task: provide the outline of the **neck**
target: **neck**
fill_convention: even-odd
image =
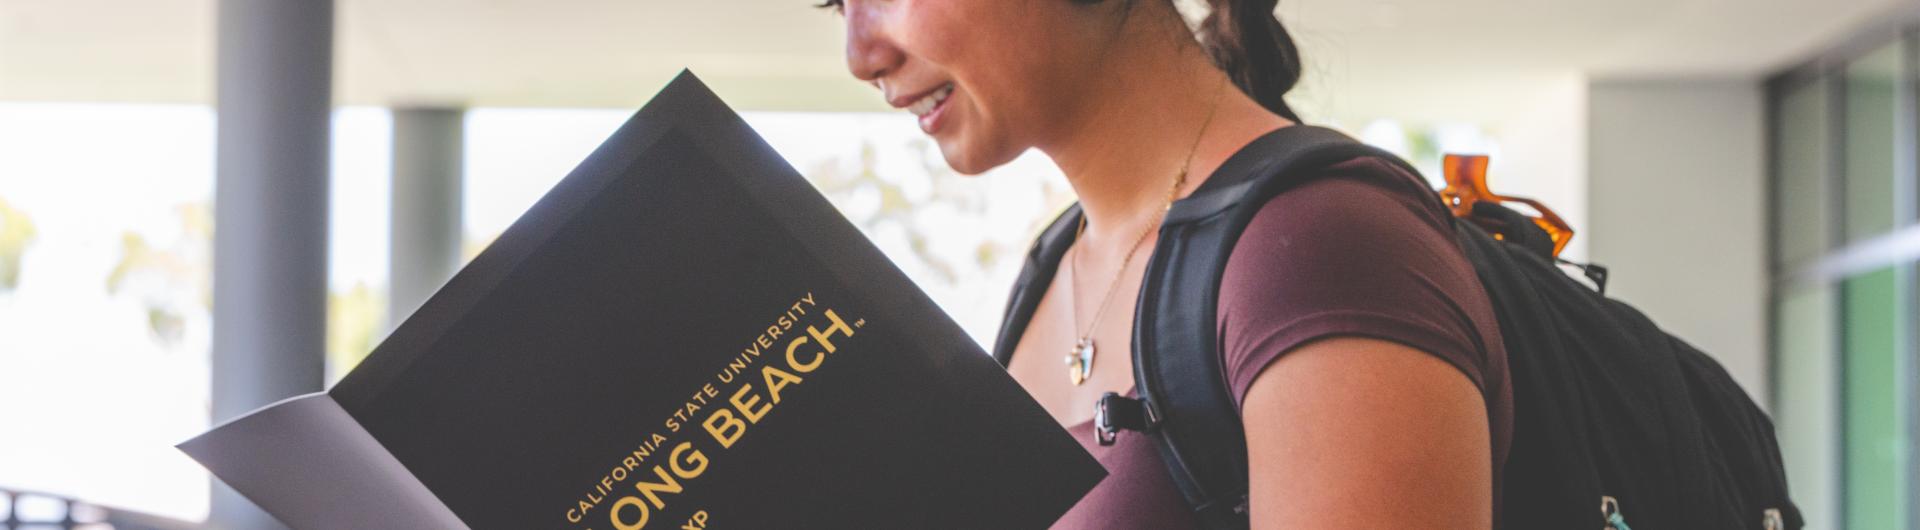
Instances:
[[[1132,37],[1108,52],[1106,73],[1073,115],[1064,120],[1052,140],[1038,145],[1062,170],[1078,197],[1087,222],[1085,240],[1101,247],[1128,244],[1162,213],[1176,178],[1183,169],[1187,172],[1184,184],[1172,194],[1182,198],[1200,186],[1231,154],[1261,134],[1288,124],[1227,82],[1225,74],[1213,66],[1198,46],[1185,46]]]

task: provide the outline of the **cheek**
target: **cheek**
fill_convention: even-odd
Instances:
[[[921,56],[960,82],[969,86],[987,108],[995,108],[1022,101],[1022,95],[1043,84],[1048,73],[1046,63],[1058,60],[1060,42],[1049,42],[1046,28],[1039,23],[1047,17],[1032,7],[1033,0],[927,0],[919,2],[925,13],[917,17],[908,36]]]
[[[901,22],[902,44],[908,54],[916,57],[957,83],[960,95],[953,108],[956,127],[936,136],[949,165],[963,173],[976,173],[1009,161],[1033,144],[1034,133],[1048,117],[1045,95],[1035,89],[1048,86],[1047,54],[1033,53],[1047,45],[1036,37],[1047,33],[1033,26],[1044,18],[1033,13],[1030,0],[909,0],[913,9]]]

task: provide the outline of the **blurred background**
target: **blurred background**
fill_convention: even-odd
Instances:
[[[0,527],[255,528],[265,523],[171,445],[255,407],[331,384],[681,68],[692,68],[983,344],[991,337],[1029,241],[1073,196],[1050,161],[1035,152],[977,179],[954,175],[912,121],[845,73],[841,20],[800,0],[657,1],[635,0],[0,0]],[[1913,0],[1283,0],[1280,13],[1300,41],[1308,72],[1292,100],[1309,122],[1334,126],[1407,157],[1435,177],[1442,152],[1491,154],[1494,190],[1544,200],[1578,229],[1567,256],[1612,267],[1611,292],[1717,357],[1776,419],[1795,497],[1814,528],[1920,529],[1920,285],[1915,276],[1920,241],[1920,3]]]

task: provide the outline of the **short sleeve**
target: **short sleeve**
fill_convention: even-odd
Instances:
[[[1273,197],[1256,213],[1232,251],[1222,278],[1218,317],[1221,359],[1237,406],[1261,371],[1282,355],[1307,342],[1331,336],[1362,336],[1398,342],[1439,357],[1465,373],[1485,394],[1489,376],[1492,357],[1486,335],[1497,335],[1486,297],[1470,265],[1453,240],[1444,208],[1403,179],[1419,179],[1396,167],[1373,159],[1361,159],[1329,168],[1334,173]]]

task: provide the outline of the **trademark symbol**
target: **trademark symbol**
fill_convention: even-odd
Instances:
[[[866,320],[862,319],[857,319],[854,323],[855,328],[856,327],[863,327]]]

